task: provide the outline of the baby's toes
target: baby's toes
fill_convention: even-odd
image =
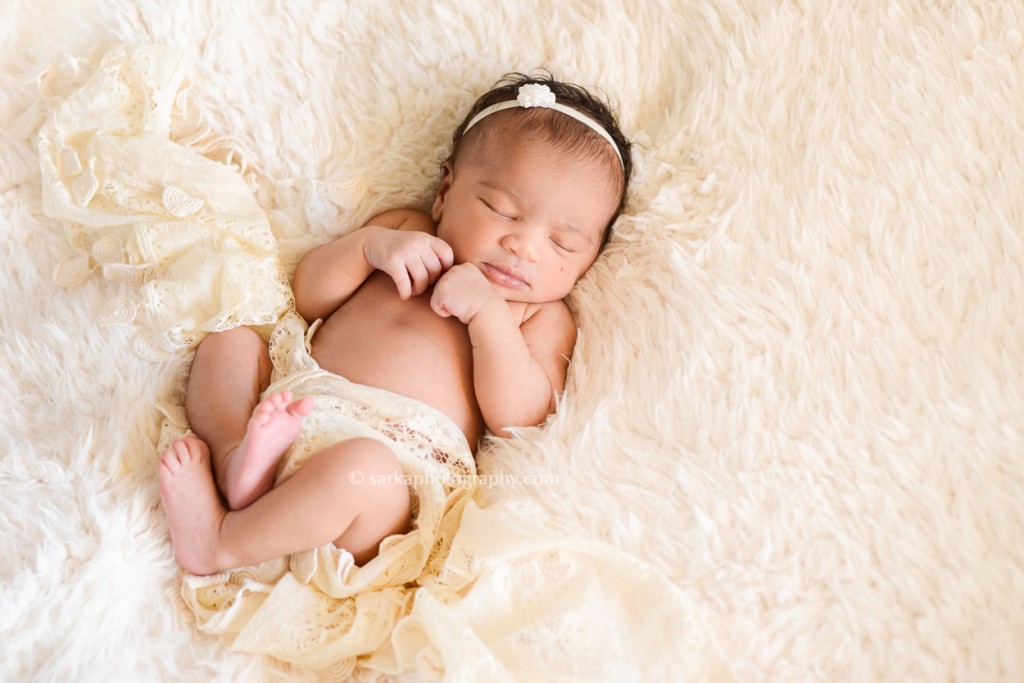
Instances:
[[[284,407],[290,400],[290,392],[282,392],[270,395],[264,403],[267,406],[267,410],[278,410]]]
[[[189,432],[182,439],[189,460],[202,460],[209,456],[209,450],[205,442],[193,433]]]
[[[271,420],[273,415],[276,411],[272,406],[260,404],[253,413],[249,421],[249,426],[262,427],[267,425]]]
[[[270,413],[275,410],[275,406],[273,402],[273,397],[269,397],[257,404],[253,412],[253,416]]]
[[[313,400],[309,397],[305,397],[288,405],[286,409],[289,414],[299,417],[304,417],[310,413],[311,413],[314,406]]]
[[[174,440],[171,444],[177,458],[177,461],[183,466],[190,462],[193,459],[192,450],[186,437]]]
[[[167,473],[172,475],[177,473],[181,467],[178,454],[174,449],[172,444],[171,446],[163,450],[159,459],[159,463]]]
[[[252,419],[259,425],[264,425],[271,420],[274,414],[281,409],[274,397],[269,397],[257,405],[252,414]]]

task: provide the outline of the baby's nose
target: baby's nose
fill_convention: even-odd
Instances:
[[[527,234],[518,232],[507,234],[503,241],[503,246],[518,257],[525,260],[535,261],[539,252],[539,239],[531,233]]]

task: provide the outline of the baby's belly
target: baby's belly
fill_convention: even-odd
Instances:
[[[474,450],[483,432],[483,422],[476,402],[472,378],[472,352],[466,327],[459,320],[438,317],[429,306],[430,292],[404,301],[398,298],[393,282],[384,274],[376,273],[341,307],[327,319],[312,339],[312,355],[321,367],[355,382],[392,391],[429,404],[449,416],[463,431]]]

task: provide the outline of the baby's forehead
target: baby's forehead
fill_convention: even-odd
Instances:
[[[487,128],[477,136],[475,129],[470,131],[464,144],[460,146],[457,157],[452,158],[454,162],[464,161],[488,166],[502,163],[509,155],[529,149],[540,150],[550,157],[571,163],[573,175],[584,175],[598,180],[609,195],[618,196],[622,193],[624,180],[621,166],[613,150],[601,139],[597,143],[556,136],[539,126],[517,126],[511,123]]]

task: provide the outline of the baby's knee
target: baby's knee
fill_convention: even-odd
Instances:
[[[339,485],[352,488],[355,495],[375,499],[379,502],[396,496],[407,497],[407,484],[400,461],[389,446],[377,440],[369,438],[355,438],[335,445],[321,452],[318,457],[331,460],[328,467]]]
[[[208,352],[212,350],[245,348],[250,349],[259,349],[266,346],[263,340],[257,332],[251,328],[244,326],[238,326],[222,331],[212,332],[200,342],[198,349],[204,349]]]
[[[347,441],[328,449],[319,455],[332,458],[339,487],[344,489],[344,494],[358,512],[350,527],[335,541],[336,545],[350,551],[358,564],[362,565],[376,555],[379,542],[388,535],[407,532],[411,521],[411,493],[399,460],[389,446],[375,439],[361,438]]]
[[[202,340],[197,348],[195,361],[193,367],[205,365],[221,368],[226,367],[238,367],[242,365],[257,367],[261,376],[265,379],[269,377],[271,365],[268,347],[261,336],[253,329],[243,326],[209,334]]]

